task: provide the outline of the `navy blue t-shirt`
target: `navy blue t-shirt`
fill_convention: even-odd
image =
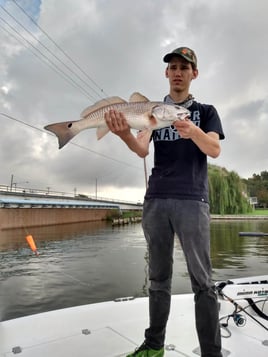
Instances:
[[[153,131],[152,135],[152,139],[154,143],[154,166],[149,181],[145,199],[156,198],[171,198],[195,200],[209,202],[208,191],[207,164],[207,157],[191,139],[184,139],[180,137],[175,127],[171,126],[165,128]],[[219,116],[215,108],[211,105],[203,104],[193,101],[193,104],[188,108],[191,113],[191,120],[205,132],[215,132],[219,134],[220,139],[224,139],[224,134]]]

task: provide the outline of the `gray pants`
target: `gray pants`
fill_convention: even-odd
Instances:
[[[190,200],[166,199],[152,199],[144,201],[143,218],[143,228],[149,251],[149,273],[150,285],[149,292],[150,326],[145,332],[145,341],[152,348],[158,349],[164,346],[166,326],[170,310],[171,286],[173,267],[173,258],[174,238],[175,232],[179,238],[185,257],[193,291],[195,295],[195,309],[196,325],[202,357],[221,357],[221,341],[218,317],[218,304],[211,280],[210,241],[210,227],[209,204],[202,202]]]

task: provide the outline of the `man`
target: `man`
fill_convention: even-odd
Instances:
[[[192,117],[182,121],[177,119],[171,127],[148,132],[142,132],[138,134],[137,138],[131,133],[123,114],[112,110],[105,115],[106,122],[112,132],[119,136],[128,146],[134,152],[141,157],[148,155],[150,139],[154,141],[154,164],[145,197],[143,213],[143,228],[149,251],[149,276],[150,280],[149,297],[149,304],[150,326],[145,331],[145,340],[142,345],[126,357],[164,357],[164,345],[166,326],[170,309],[174,237],[175,233],[179,238],[185,257],[195,299],[195,312],[196,326],[202,357],[221,357],[221,340],[218,316],[218,303],[211,279],[210,242],[210,222],[208,196],[207,156],[214,158],[218,157],[221,151],[219,140],[224,138],[221,122],[215,108],[210,105],[197,103],[189,92],[191,81],[198,77],[197,60],[194,51],[186,47],[181,47],[166,55],[163,60],[167,63],[165,74],[170,86],[170,90],[164,101],[168,103],[175,103],[189,109]]]

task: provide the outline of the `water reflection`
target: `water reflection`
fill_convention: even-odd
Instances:
[[[267,237],[240,237],[239,232],[245,231],[249,232],[268,231],[268,221],[235,221],[231,222],[227,222],[212,222],[211,227],[211,255],[216,279],[223,275],[230,277],[265,274],[267,273],[268,253],[268,241]]]
[[[104,222],[89,222],[76,224],[31,228],[31,232],[21,229],[0,231],[0,263],[1,267],[0,282],[0,320],[60,308],[109,300],[124,296],[147,296],[148,282],[147,267],[148,255],[142,229],[140,224],[118,227],[114,227]],[[220,280],[251,275],[267,274],[268,252],[268,237],[238,237],[238,231],[259,231],[268,232],[268,221],[226,222],[213,222],[211,224],[211,251],[213,266],[213,276],[214,280]],[[187,270],[183,254],[177,238],[175,245],[174,258],[173,293],[183,293],[191,291]],[[32,254],[24,237],[29,233],[33,235],[40,254],[39,258]]]
[[[41,244],[42,248],[47,241],[64,240],[75,239],[86,234],[93,234],[104,229],[107,225],[107,222],[99,221],[97,222],[87,222],[71,224],[67,224],[36,227],[15,229],[8,229],[0,230],[0,251],[11,250],[16,250],[20,248],[27,247],[25,236],[29,234],[33,235],[36,242]]]

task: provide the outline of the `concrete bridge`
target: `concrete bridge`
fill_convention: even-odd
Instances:
[[[105,220],[110,216],[119,214],[125,210],[142,211],[142,204],[138,203],[117,200],[99,199],[92,199],[88,197],[81,196],[71,197],[65,197],[54,195],[31,194],[20,192],[0,191],[0,229],[4,229],[58,224],[91,221]]]

